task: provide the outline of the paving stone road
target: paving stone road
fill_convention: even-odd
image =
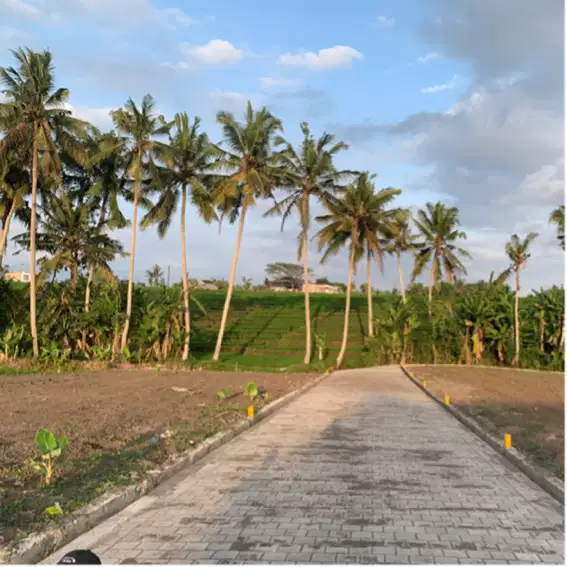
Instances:
[[[53,563],[71,548],[90,548],[101,556],[104,563],[340,563],[451,564],[564,563],[564,514],[562,506],[410,383],[396,366],[337,372],[277,413],[186,470],[128,508],[82,536],[44,562]]]

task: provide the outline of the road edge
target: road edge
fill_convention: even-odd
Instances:
[[[254,418],[239,423],[224,431],[220,432],[201,443],[197,448],[172,456],[164,465],[148,471],[146,478],[138,483],[107,492],[86,506],[76,511],[62,521],[61,525],[51,526],[37,532],[33,532],[14,545],[9,544],[0,548],[0,564],[36,564],[65,545],[127,507],[185,468],[195,463],[255,425],[286,405],[330,376],[333,373],[328,371],[303,386],[274,401],[257,412]]]
[[[430,398],[452,415],[467,428],[492,447],[497,452],[518,468],[524,474],[564,506],[565,502],[564,483],[559,479],[555,477],[551,477],[529,463],[525,456],[514,448],[506,449],[501,441],[481,428],[474,420],[453,406],[444,404],[444,401],[434,395],[417,380],[411,374],[403,365],[400,365],[401,370],[407,378]]]

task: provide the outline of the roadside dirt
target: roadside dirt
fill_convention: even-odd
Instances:
[[[171,454],[196,446],[204,439],[246,417],[250,399],[246,393],[247,382],[254,382],[261,394],[254,402],[256,410],[315,379],[316,374],[248,373],[205,371],[183,371],[131,368],[60,374],[0,375],[0,546],[50,521],[45,512],[47,507],[58,503],[66,514],[80,507],[107,490],[139,479],[146,469],[164,461]],[[35,433],[43,427],[56,435],[65,434],[69,440],[69,446],[55,465],[55,481],[49,486],[42,486],[41,476],[25,461],[39,456],[35,447]]]
[[[564,399],[565,377],[560,373],[530,372],[493,368],[440,366],[408,366],[418,380],[427,380],[427,388],[439,398],[448,393],[452,404],[474,418],[490,432],[500,437],[507,433],[511,433],[513,445],[537,464],[560,478],[564,479]]]

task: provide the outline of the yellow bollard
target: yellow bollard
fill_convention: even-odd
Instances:
[[[424,380],[422,382],[423,387],[426,388],[427,388],[427,382],[428,381]]]
[[[410,371],[409,374],[411,378],[414,378],[414,373]]]
[[[504,437],[504,446],[506,449],[510,449],[512,446],[512,438],[511,434],[505,434]]]
[[[251,405],[249,406],[248,407],[248,418],[253,419],[254,419],[254,407],[255,406]]]
[[[445,405],[450,405],[450,399],[449,395],[445,395],[444,401]]]

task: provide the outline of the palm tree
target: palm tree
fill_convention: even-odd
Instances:
[[[146,228],[149,224],[157,223],[160,239],[165,236],[175,213],[179,202],[181,203],[181,216],[180,220],[182,272],[185,335],[182,360],[187,360],[189,356],[190,326],[189,288],[187,272],[186,237],[186,207],[189,194],[200,216],[208,223],[217,218],[212,202],[211,193],[207,186],[211,171],[215,164],[215,152],[206,133],[200,131],[200,118],[196,117],[191,125],[187,113],[179,113],[174,116],[175,132],[169,136],[169,144],[160,148],[166,169],[164,186],[157,202],[142,220],[142,227]]]
[[[519,308],[520,284],[520,271],[526,264],[531,255],[528,251],[530,244],[539,236],[538,233],[530,232],[523,241],[516,233],[512,235],[510,241],[506,244],[505,249],[511,264],[507,269],[503,271],[497,279],[497,283],[504,283],[514,272],[516,277],[516,286],[514,310],[515,353],[512,365],[519,365],[520,347],[520,331]]]
[[[424,242],[416,256],[415,265],[412,276],[412,282],[420,275],[427,264],[431,261],[431,266],[428,297],[429,313],[431,315],[433,287],[439,280],[444,271],[447,283],[452,283],[456,274],[467,274],[466,269],[457,255],[471,257],[467,251],[457,246],[455,242],[461,238],[466,240],[466,233],[458,229],[460,224],[459,217],[459,210],[455,207],[448,207],[440,202],[434,204],[426,203],[426,210],[419,210],[414,222]]]
[[[25,198],[29,192],[29,176],[21,155],[17,155],[16,151],[12,150],[4,153],[0,152],[0,220],[2,225],[0,229],[0,268],[1,268],[7,244],[10,226],[15,214],[22,209],[25,203]]]
[[[71,117],[71,112],[65,108],[70,92],[64,88],[54,88],[54,67],[50,51],[34,52],[27,48],[20,48],[12,52],[19,67],[0,67],[0,81],[4,88],[3,93],[7,101],[0,104],[0,127],[6,132],[3,143],[4,150],[29,144],[31,148],[31,207],[30,230],[30,324],[34,357],[38,356],[39,352],[36,317],[36,244],[35,240],[38,175],[40,167],[45,173],[56,177],[60,174],[61,168],[58,146],[64,149],[68,154],[80,157],[81,149],[76,143],[76,136],[83,137],[87,124]]]
[[[42,213],[39,219],[39,229],[36,234],[36,241],[37,249],[48,253],[49,257],[43,259],[42,266],[42,276],[52,273],[56,273],[62,269],[68,269],[71,275],[71,291],[76,292],[80,268],[90,263],[110,269],[107,264],[122,252],[122,245],[117,241],[111,238],[96,226],[91,225],[93,208],[91,203],[82,196],[75,198],[68,192],[59,194],[54,193],[39,207]],[[31,245],[31,231],[13,237],[16,243],[28,250]]]
[[[392,188],[381,189],[378,193],[375,193],[375,187],[371,180],[376,176],[366,172],[359,175],[356,184],[358,195],[358,204],[361,215],[359,226],[359,239],[360,245],[359,250],[361,254],[366,250],[367,268],[367,282],[366,287],[368,307],[368,333],[370,337],[374,336],[374,325],[372,295],[371,269],[372,259],[377,258],[381,272],[383,273],[383,260],[385,240],[389,223],[395,214],[395,210],[389,210],[385,208],[397,195],[401,194],[401,190]]]
[[[249,101],[244,123],[238,123],[232,114],[222,111],[217,114],[217,122],[221,125],[224,141],[228,149],[216,148],[223,160],[223,166],[229,174],[215,187],[214,200],[219,207],[223,216],[228,214],[232,223],[239,219],[239,224],[226,297],[213,360],[217,362],[219,358],[228,315],[246,214],[249,208],[255,204],[257,199],[270,197],[277,179],[282,177],[282,172],[278,164],[279,158],[273,154],[271,146],[275,135],[282,130],[281,121],[275,117],[264,107],[258,111],[254,111]]]
[[[268,211],[265,216],[282,215],[282,230],[287,219],[295,209],[299,214],[301,230],[298,238],[299,242],[298,259],[303,259],[303,286],[305,302],[306,345],[305,349],[304,364],[310,364],[312,346],[309,292],[308,235],[310,223],[310,201],[313,196],[322,203],[326,203],[335,192],[339,180],[349,172],[336,170],[333,160],[337,153],[348,149],[348,145],[343,142],[335,142],[335,136],[325,133],[316,141],[312,135],[307,123],[303,122],[300,126],[304,137],[301,145],[296,152],[292,144],[280,137],[275,140],[276,146],[283,146],[283,150],[277,154],[286,175],[282,188],[291,193]]]
[[[346,350],[348,338],[348,332],[353,275],[358,261],[363,255],[365,242],[370,231],[376,227],[373,214],[401,191],[394,189],[383,190],[379,195],[373,194],[373,186],[369,182],[367,173],[360,175],[354,183],[347,186],[341,193],[341,198],[331,198],[326,204],[329,214],[316,217],[317,221],[327,223],[315,236],[318,240],[319,250],[326,249],[320,263],[325,263],[330,256],[335,254],[345,246],[349,245],[349,267],[346,292],[345,317],[341,347],[337,360],[337,369],[341,366]]]
[[[155,264],[152,268],[146,271],[146,275],[148,282],[149,286],[155,286],[164,285],[164,273],[162,269],[159,265]]]
[[[397,209],[393,219],[388,224],[387,245],[385,249],[388,254],[396,254],[398,274],[402,299],[404,305],[407,301],[401,261],[401,256],[403,252],[414,252],[420,245],[416,243],[417,235],[413,234],[410,226],[411,212],[406,209]]]
[[[130,97],[124,107],[110,113],[116,129],[121,136],[120,143],[126,154],[126,161],[125,172],[133,187],[131,196],[133,203],[132,228],[126,315],[121,341],[121,350],[124,351],[127,345],[129,328],[132,310],[132,298],[135,258],[138,207],[140,203],[149,206],[143,193],[144,189],[157,187],[159,175],[154,159],[156,155],[156,143],[153,137],[166,135],[169,131],[171,124],[166,123],[164,116],[156,113],[155,102],[151,95],[147,94],[143,97],[140,109]],[[116,151],[115,146],[110,145],[107,152]]]
[[[561,205],[553,210],[549,218],[549,222],[555,224],[557,228],[557,237],[560,243],[561,248],[565,251],[565,205]]]

